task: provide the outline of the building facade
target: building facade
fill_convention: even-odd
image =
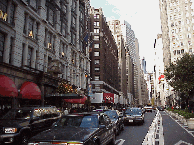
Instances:
[[[124,104],[128,104],[127,90],[127,86],[128,82],[127,83],[126,66],[126,55],[127,51],[125,45],[125,41],[123,37],[122,30],[121,32],[122,26],[123,24],[118,20],[111,20],[113,21],[109,21],[108,23],[110,30],[111,30],[117,45],[118,49],[118,67],[119,83],[120,97],[121,97],[123,101],[122,103]]]
[[[118,52],[117,45],[110,29],[107,23],[106,18],[103,14],[102,8],[96,9],[92,7],[91,6],[90,13],[91,20],[90,21],[91,25],[90,29],[92,34],[91,39],[93,42],[92,48],[90,52],[90,56],[91,62],[90,67],[91,73],[90,71],[91,78],[92,90],[95,96],[95,93],[112,93],[118,95],[119,95],[119,88],[118,67]]]
[[[22,84],[27,81],[35,83],[40,88],[42,96],[42,105],[44,105],[46,96],[50,94],[55,93],[58,85],[61,81],[65,81],[69,84],[83,89],[87,89],[85,73],[89,73],[90,63],[88,48],[85,42],[82,35],[88,28],[88,22],[89,17],[88,12],[90,6],[90,2],[85,0],[11,0],[4,0],[0,2],[1,13],[0,24],[0,39],[1,43],[0,60],[0,74],[10,77],[15,83],[18,90],[19,90]]]

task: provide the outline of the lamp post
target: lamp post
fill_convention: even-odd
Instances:
[[[90,97],[88,94],[88,88],[89,90],[88,84],[88,80],[89,76],[87,72],[85,72],[86,82],[86,93],[85,93],[87,97],[87,105],[86,103],[87,107],[87,111],[89,111],[89,107]]]

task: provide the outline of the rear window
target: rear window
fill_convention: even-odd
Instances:
[[[19,119],[30,119],[30,118],[32,111],[33,110],[19,109],[12,109],[3,116],[2,117],[1,119],[8,119],[12,120]]]

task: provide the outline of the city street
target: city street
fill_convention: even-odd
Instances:
[[[164,145],[193,145],[194,143],[194,130],[189,130],[187,126],[185,126],[170,116],[164,111],[160,111],[160,113],[162,116],[163,125],[164,139]],[[119,145],[141,145],[148,131],[149,127],[151,124],[155,116],[156,112],[152,113],[148,112],[150,113],[145,113],[145,123],[142,125],[133,125],[125,126],[125,130],[122,132],[120,134],[116,139],[116,144]]]
[[[123,131],[116,137],[116,141],[117,145],[141,145],[147,133],[148,129],[152,122],[155,116],[156,112],[157,111],[153,111],[151,114],[151,112],[147,112],[145,113],[145,117],[144,119],[145,121],[143,125],[125,125],[125,127],[124,131]]]

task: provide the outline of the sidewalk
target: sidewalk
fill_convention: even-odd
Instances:
[[[170,116],[164,111],[162,113],[160,110],[160,112],[162,116],[163,124],[164,140],[164,145],[194,145],[194,128],[193,130],[189,130],[187,126],[185,126],[180,122],[174,118]]]

